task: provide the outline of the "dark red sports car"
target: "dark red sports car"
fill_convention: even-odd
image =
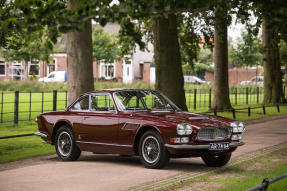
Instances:
[[[82,95],[64,111],[51,112],[40,114],[37,119],[39,134],[45,142],[55,145],[56,151],[59,157],[65,161],[77,160],[82,151],[86,151],[103,154],[138,155],[143,165],[149,168],[161,168],[168,162],[170,157],[202,157],[203,161],[209,166],[221,166],[226,164],[230,160],[231,154],[237,147],[244,144],[241,140],[241,135],[245,130],[244,123],[221,117],[182,111],[164,95],[158,91],[137,89],[110,89],[86,93]]]

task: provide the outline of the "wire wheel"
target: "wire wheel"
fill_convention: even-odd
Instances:
[[[142,155],[144,159],[146,162],[151,164],[156,162],[159,158],[160,154],[160,145],[157,139],[153,136],[147,136],[144,140],[142,146]]]
[[[59,134],[58,138],[57,143],[59,153],[63,156],[66,157],[70,155],[72,151],[72,139],[69,133],[65,131],[63,131]]]

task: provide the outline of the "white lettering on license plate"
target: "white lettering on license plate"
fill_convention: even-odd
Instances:
[[[229,143],[210,143],[209,148],[211,150],[228,150],[229,148]]]

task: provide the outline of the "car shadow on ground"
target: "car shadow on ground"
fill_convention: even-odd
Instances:
[[[140,162],[139,157],[135,156],[123,156],[111,154],[99,154],[85,153],[81,155],[81,156],[76,162],[86,162],[105,163],[109,163],[127,166],[140,167],[144,168],[142,164]],[[174,159],[170,159],[169,163],[162,170],[170,170],[174,171],[185,172],[202,171],[210,169],[210,168],[205,165],[199,158],[178,158]],[[45,160],[57,162],[55,161],[60,161],[62,160],[57,157],[50,157],[52,158],[48,158]]]

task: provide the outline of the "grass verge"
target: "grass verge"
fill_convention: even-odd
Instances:
[[[55,150],[53,146],[47,144],[43,144],[40,137],[34,136],[30,136],[28,137],[24,137],[5,139],[0,139],[0,163],[3,163],[22,159],[27,158],[55,153]],[[0,136],[23,134],[37,132],[37,128],[36,125],[30,125],[32,124],[23,126],[0,127]]]
[[[255,186],[262,183],[263,178],[272,179],[281,175],[287,172],[287,148],[263,155],[259,158],[255,158],[255,159],[232,166],[224,168],[219,169],[210,173],[194,178],[180,184],[175,185],[171,187],[162,190],[187,191],[210,191],[208,190],[217,191],[241,191],[246,190]],[[268,188],[269,191],[277,191],[286,190],[287,186],[287,180],[286,178],[274,183],[270,185]]]

